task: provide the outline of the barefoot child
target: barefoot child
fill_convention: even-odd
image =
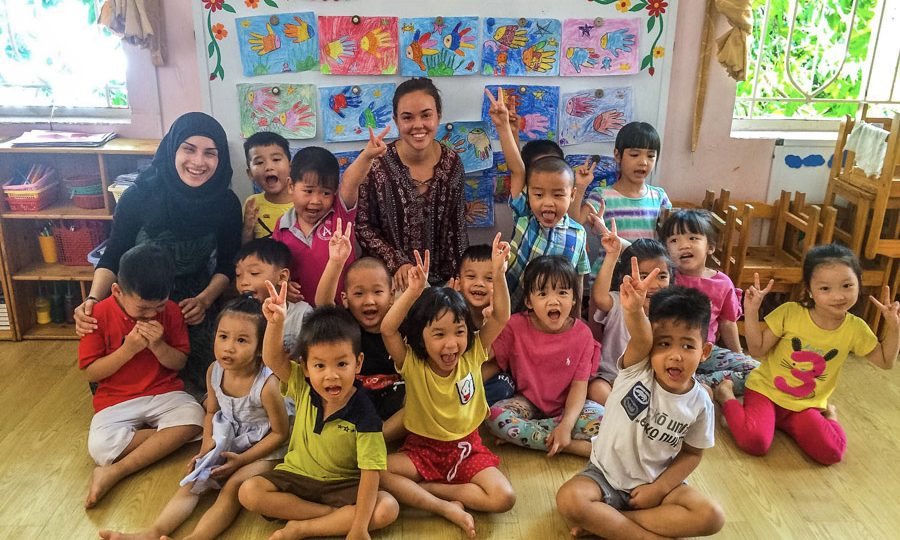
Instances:
[[[84,506],[91,509],[120,480],[168,455],[200,434],[203,424],[203,408],[184,390],[184,385],[177,372],[184,367],[190,347],[185,322],[178,305],[168,299],[173,287],[175,268],[169,253],[154,244],[142,244],[128,250],[121,258],[116,282],[111,287],[111,296],[94,305],[92,316],[98,321],[96,330],[82,337],[79,347],[79,368],[90,382],[99,383],[93,401],[94,413],[88,438],[88,450],[97,465],[93,472]]]
[[[621,285],[621,300],[630,340],[620,360],[620,368],[599,433],[594,439],[590,462],[584,470],[564,484],[557,494],[557,508],[572,528],[573,536],[586,531],[605,538],[614,539],[701,536],[714,534],[722,528],[725,520],[718,505],[683,481],[700,463],[703,449],[713,447],[714,426],[713,405],[706,392],[693,376],[697,366],[709,352],[711,344],[706,341],[706,328],[709,318],[709,300],[698,291],[681,287],[661,289],[651,298],[649,320],[642,308],[650,285],[656,278],[657,268],[642,280],[636,259],[632,259],[632,273]]]
[[[386,450],[379,419],[370,401],[355,378],[361,367],[363,359],[358,324],[345,310],[330,305],[316,309],[304,321],[294,356],[299,362],[291,361],[282,347],[287,285],[283,283],[278,293],[270,282],[270,297],[264,302],[263,311],[268,321],[263,348],[263,359],[281,382],[281,391],[296,402],[297,413],[285,461],[273,470],[248,480],[240,487],[239,500],[244,507],[265,516],[289,521],[285,527],[274,534],[272,538],[295,539],[316,536],[346,536],[350,538],[369,538],[368,531],[385,527],[395,520],[399,511],[396,499],[379,489],[379,471],[386,467]]]
[[[487,359],[487,351],[509,318],[509,295],[504,280],[498,280],[494,285],[492,313],[480,330],[475,328],[466,303],[458,292],[448,287],[426,287],[428,282],[429,252],[425,251],[424,263],[418,252],[414,253],[417,263],[408,273],[406,290],[395,302],[382,323],[382,336],[399,372],[406,380],[407,394],[404,422],[409,434],[399,452],[388,457],[388,469],[383,475],[384,487],[403,503],[441,515],[461,528],[470,538],[475,536],[474,519],[464,508],[488,512],[505,512],[514,505],[515,495],[508,480],[498,468],[499,458],[484,447],[477,431],[488,412],[481,375],[481,366]],[[492,257],[494,275],[502,276],[509,249],[498,233],[493,242]]]
[[[181,481],[181,486],[149,529],[137,534],[123,534],[102,530],[99,537],[112,540],[155,540],[170,534],[191,516],[202,494],[211,490],[220,490],[215,502],[203,515],[188,539],[215,539],[228,528],[239,512],[238,490],[242,482],[258,474],[271,470],[284,455],[289,426],[285,404],[271,370],[261,364],[261,352],[265,323],[258,300],[244,297],[233,300],[226,305],[217,320],[214,341],[215,362],[211,364],[207,374],[207,386],[211,391],[206,401],[203,441],[199,452],[189,463],[190,474]]]

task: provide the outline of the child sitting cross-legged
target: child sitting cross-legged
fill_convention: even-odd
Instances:
[[[699,464],[704,448],[712,448],[714,441],[714,409],[708,394],[694,378],[696,367],[710,353],[711,345],[706,340],[710,309],[708,298],[697,290],[675,286],[659,290],[650,300],[649,320],[643,309],[644,298],[659,269],[654,269],[642,280],[636,257],[632,262],[632,274],[621,284],[620,295],[630,340],[619,362],[620,369],[608,401],[608,407],[598,435],[593,440],[591,458],[586,468],[563,485],[557,493],[557,507],[576,535],[587,532],[609,539],[703,536],[717,533],[724,524],[723,513],[717,504],[684,481]]]
[[[121,257],[116,281],[111,288],[111,296],[94,305],[92,316],[97,319],[97,329],[81,338],[78,353],[78,365],[89,381],[99,383],[93,400],[94,412],[88,438],[88,451],[98,466],[93,471],[84,507],[91,508],[120,480],[168,455],[201,433],[204,416],[203,408],[186,392],[177,372],[185,366],[190,347],[186,325],[178,304],[169,300],[175,277],[175,265],[167,251],[155,244],[141,244],[129,250]]]
[[[296,402],[296,416],[285,461],[273,470],[248,480],[240,487],[239,498],[243,507],[270,517],[289,520],[272,538],[293,539],[315,536],[346,536],[350,538],[369,538],[368,531],[385,527],[395,520],[399,511],[396,499],[379,489],[379,470],[386,468],[386,448],[381,432],[381,423],[369,399],[355,378],[362,364],[359,326],[349,313],[339,307],[327,306],[313,310],[304,322],[295,352],[300,362],[291,361],[282,346],[287,285],[283,283],[278,293],[270,282],[270,297],[264,302],[263,311],[268,321],[263,346],[263,360],[281,382],[281,391]]]
[[[527,311],[514,314],[494,343],[492,351],[498,369],[510,370],[519,392],[511,398],[498,401],[492,406],[487,424],[493,434],[501,440],[548,452],[548,457],[562,451],[588,457],[591,449],[590,437],[596,433],[603,415],[603,406],[586,399],[589,376],[597,370],[600,357],[600,345],[594,340],[589,327],[573,313],[578,276],[570,262],[563,256],[541,256],[529,262],[524,274],[523,286]]]

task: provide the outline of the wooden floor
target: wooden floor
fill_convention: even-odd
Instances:
[[[755,459],[739,451],[721,425],[717,430],[717,447],[708,451],[690,482],[722,503],[728,520],[719,538],[777,538],[894,539],[900,537],[900,472],[900,378],[898,372],[883,372],[857,360],[848,363],[834,398],[850,441],[845,462],[829,468],[816,465],[802,455],[791,441],[779,434],[769,456]],[[0,537],[21,540],[36,538],[63,539],[95,538],[99,528],[115,528],[133,531],[149,524],[177,485],[197,444],[187,447],[153,467],[122,482],[91,512],[81,508],[92,463],[86,449],[87,431],[92,411],[87,386],[75,366],[76,345],[72,342],[0,343],[0,372],[5,380],[0,401]],[[479,538],[544,540],[567,537],[566,528],[554,508],[555,490],[584,464],[582,459],[565,457],[548,460],[542,454],[505,446],[497,450],[519,496],[515,509],[504,515],[476,515]],[[372,535],[378,539],[463,538],[451,524],[417,511],[403,510],[398,521],[386,530]],[[264,538],[279,525],[244,512],[224,538]],[[196,517],[175,533],[183,536],[196,522]]]

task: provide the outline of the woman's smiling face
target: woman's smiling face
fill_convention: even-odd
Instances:
[[[213,140],[205,136],[196,135],[187,138],[179,146],[175,155],[175,168],[182,182],[190,187],[196,188],[205,184],[214,174],[219,164],[218,150]]]
[[[399,133],[400,139],[411,147],[417,150],[428,148],[435,136],[440,120],[440,115],[437,110],[437,105],[434,98],[425,91],[420,90],[403,95],[398,102],[395,118]]]

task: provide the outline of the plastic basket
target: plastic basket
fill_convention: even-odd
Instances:
[[[98,195],[80,195],[76,194],[72,196],[72,201],[75,206],[85,209],[99,209],[104,207],[104,197],[102,194]]]
[[[4,185],[3,189],[6,196],[7,202],[12,212],[33,212],[41,210],[51,205],[56,201],[58,193],[58,182],[52,182],[46,184],[39,188],[35,189],[36,184],[29,189],[10,189],[13,188],[19,188],[23,186],[10,186]]]
[[[83,220],[54,222],[53,229],[53,235],[56,240],[59,262],[69,266],[89,266],[88,256],[92,250],[101,244],[107,237],[106,228],[104,222]]]
[[[70,176],[63,179],[64,186],[68,189],[88,187],[101,184],[101,178],[97,175],[73,175],[75,176]]]
[[[118,202],[123,193],[132,186],[130,185],[117,184],[109,185],[108,191],[112,193],[116,202]]]

